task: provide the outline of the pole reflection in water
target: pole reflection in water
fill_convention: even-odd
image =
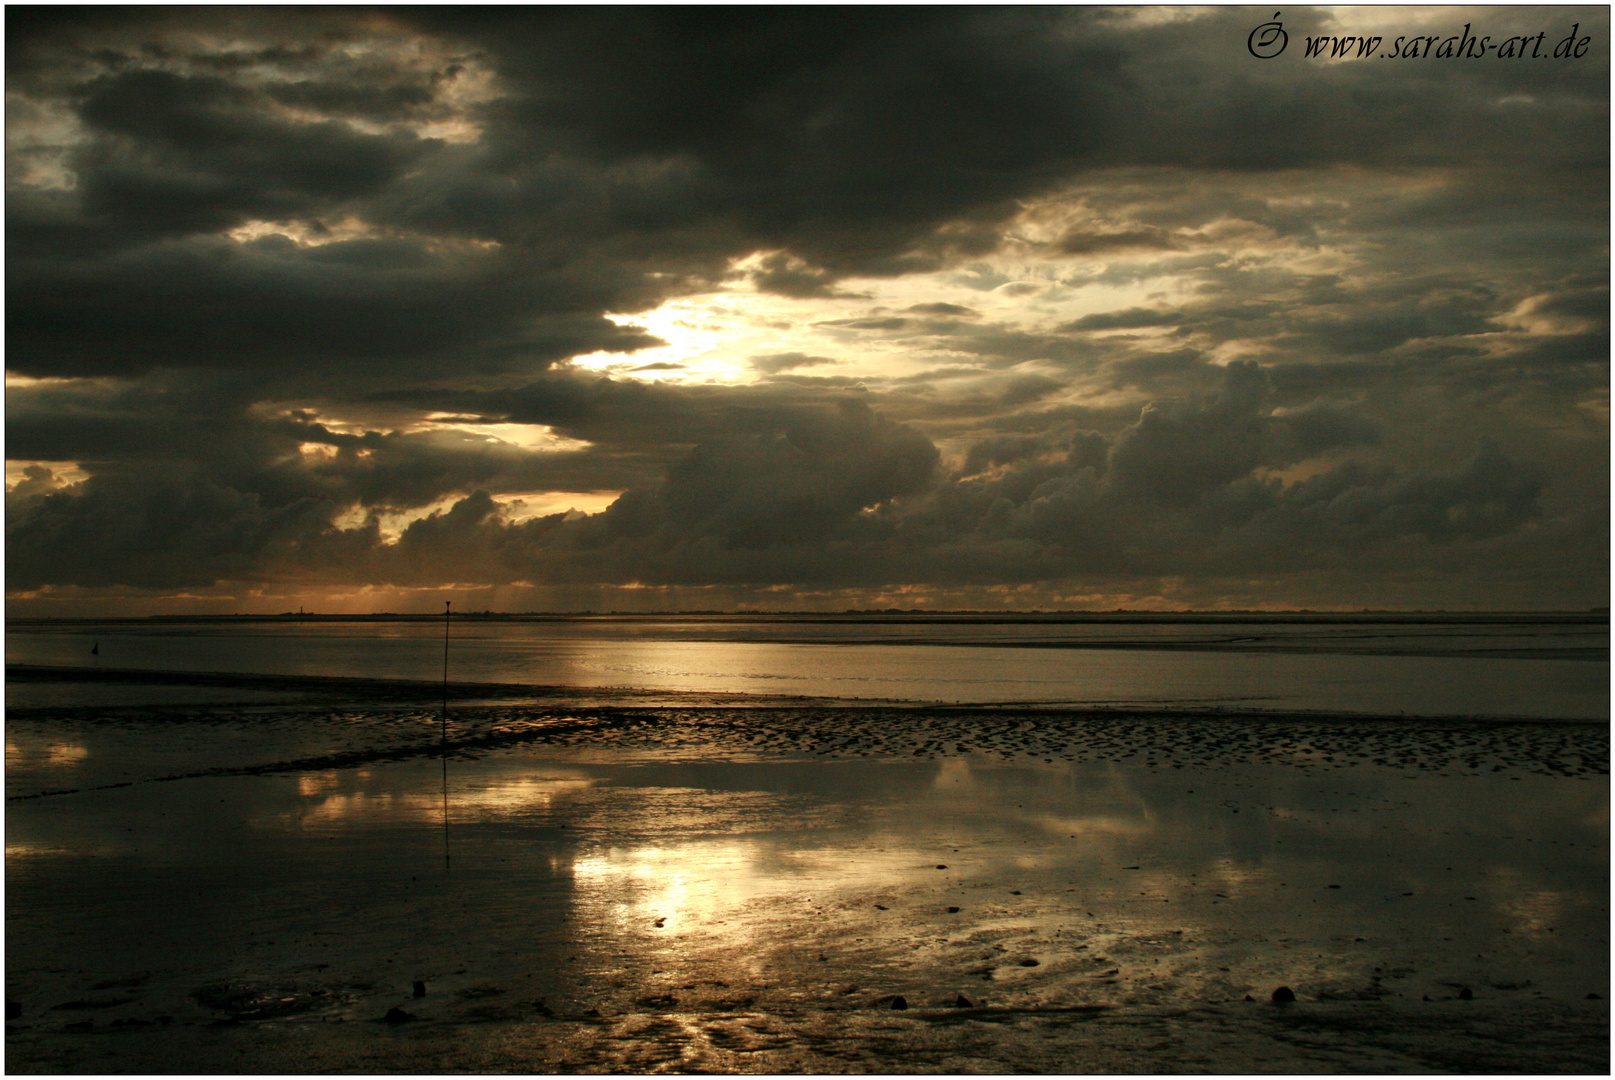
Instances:
[[[445,600],[445,628],[444,639],[442,716],[440,730],[440,754],[442,765],[442,809],[445,869],[449,869],[451,865],[449,837],[448,793],[447,780],[447,744],[446,739],[448,696],[448,659],[451,607],[451,602]]]
[[[451,867],[449,836],[448,794],[447,779],[447,758],[445,749],[442,759],[442,810],[445,870]]]

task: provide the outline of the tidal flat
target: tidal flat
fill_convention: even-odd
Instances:
[[[7,1070],[13,1072],[1127,1072],[1608,1072],[1609,1064],[1608,722],[1563,719],[1397,718],[1339,714],[920,704],[456,685],[445,721],[432,683],[15,669],[10,674],[7,731]]]

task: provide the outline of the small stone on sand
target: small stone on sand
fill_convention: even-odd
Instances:
[[[418,1019],[415,1015],[407,1012],[398,1007],[394,1007],[389,1009],[383,1018],[384,1022],[391,1024],[398,1024]]]
[[[1278,1003],[1287,1003],[1296,1001],[1296,997],[1292,989],[1287,986],[1281,986],[1273,991],[1271,997],[1272,1001]]]
[[[890,1001],[890,1008],[893,1010],[905,1010],[909,1007],[905,997],[901,995],[894,995]]]

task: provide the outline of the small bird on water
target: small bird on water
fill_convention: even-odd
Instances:
[[[95,642],[92,646],[90,653],[94,655],[98,656],[99,650],[98,642]]]

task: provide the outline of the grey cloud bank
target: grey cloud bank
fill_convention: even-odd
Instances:
[[[76,15],[8,8],[7,584],[13,613],[285,610],[288,597],[348,610],[440,608],[442,596],[499,607],[1197,606],[1592,607],[1608,598],[1608,9],[1375,9],[1379,25],[1482,27],[1495,36],[1579,25],[1593,47],[1577,62],[1452,64],[1253,58],[1244,41],[1272,9],[96,9]],[[1352,32],[1346,14],[1299,8],[1284,13],[1290,35]]]

